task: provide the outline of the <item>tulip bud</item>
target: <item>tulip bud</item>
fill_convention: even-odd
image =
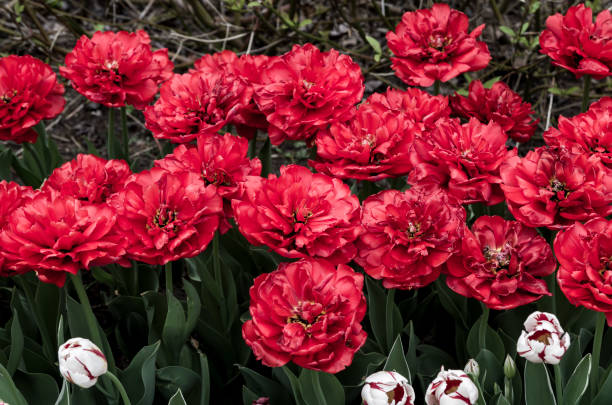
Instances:
[[[414,405],[415,393],[413,388],[405,377],[398,373],[391,371],[379,371],[367,377],[361,393],[362,400],[364,405]]]
[[[480,370],[478,362],[474,359],[470,359],[467,363],[464,368],[464,370],[466,373],[474,375],[475,377],[479,377],[480,373]]]
[[[461,370],[444,370],[443,367],[437,376],[428,387],[426,393],[425,401],[427,405],[471,405],[476,403],[479,397],[479,392],[477,387],[466,373]]]
[[[96,384],[98,377],[107,372],[107,361],[104,355],[99,348],[88,339],[80,338],[72,338],[59,347],[58,351],[59,365],[61,375],[68,381],[82,388],[89,388]]]
[[[252,402],[252,405],[269,405],[270,403],[270,398],[268,397],[261,397],[256,400]]]
[[[512,359],[508,354],[505,359],[503,367],[504,373],[504,375],[509,379],[513,379],[516,374],[516,365],[513,359]]]
[[[570,336],[563,331],[555,315],[548,313],[536,311],[529,316],[524,324],[524,328],[517,342],[517,353],[521,356],[532,362],[537,363],[558,364],[570,345]]]

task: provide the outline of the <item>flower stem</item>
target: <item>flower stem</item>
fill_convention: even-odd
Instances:
[[[213,243],[213,267],[215,279],[222,288],[221,271],[220,253],[219,248],[219,232],[217,231],[214,235],[212,243]]]
[[[252,159],[257,156],[256,155],[257,135],[257,133],[253,138],[249,140],[248,155],[249,159]]]
[[[562,405],[563,401],[563,382],[562,373],[559,364],[556,364],[553,366],[554,370],[555,377],[556,395],[557,403]]]
[[[588,109],[588,107],[590,99],[589,94],[590,96],[590,91],[591,81],[592,79],[590,75],[584,75],[584,80],[582,106],[581,111],[584,112]]]
[[[599,363],[600,359],[602,342],[606,319],[604,313],[598,313],[596,321],[596,326],[593,343],[593,354],[592,358],[593,364],[591,374],[591,379],[590,383],[591,387],[591,401],[597,393],[599,386]]]
[[[112,380],[120,394],[122,398],[125,405],[131,405],[131,403],[126,391],[123,385],[120,381],[114,374],[109,371],[105,374],[110,378],[108,379]]]
[[[173,293],[173,289],[172,268],[172,262],[169,262],[165,264],[165,271],[166,291],[166,295],[170,297]]]
[[[121,114],[121,121],[122,135],[123,157],[125,161],[129,163],[129,149],[128,144],[127,121],[127,109],[125,106],[120,108]]]
[[[115,147],[116,141],[114,137],[115,115],[115,109],[111,107],[108,111],[107,136],[107,146],[108,158],[111,159],[116,156],[116,152]]]
[[[266,178],[270,172],[271,164],[271,144],[269,136],[265,141],[265,142],[260,152],[260,157],[262,165],[261,176]]]
[[[439,94],[440,90],[440,82],[439,80],[435,80],[433,87],[433,95],[436,96]]]
[[[91,337],[93,341],[98,347],[103,348],[101,336],[99,330],[96,319],[86,292],[82,282],[80,272],[75,275],[71,274],[70,277],[74,286],[80,301]]]

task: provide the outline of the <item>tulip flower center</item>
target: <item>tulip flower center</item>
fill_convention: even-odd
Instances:
[[[457,392],[461,384],[461,380],[448,380],[446,383],[446,388],[444,392],[447,395]]]
[[[176,220],[177,216],[177,212],[164,207],[162,207],[157,209],[153,219],[153,223],[157,228],[164,229],[169,229],[168,225],[170,225]],[[171,227],[174,229],[174,226]]]
[[[537,331],[532,335],[531,340],[534,340],[542,343],[546,345],[550,345],[551,343],[551,334],[549,331],[543,330],[541,331]]]
[[[110,61],[111,60],[107,61],[106,61],[104,65],[105,69],[111,71],[116,72],[118,69],[119,65],[118,61],[114,60]]]
[[[299,98],[304,106],[307,108],[316,108],[319,106],[319,102],[325,99],[313,81],[311,82],[304,79],[302,82],[302,86],[298,90]]]
[[[220,186],[229,186],[233,185],[232,177],[228,173],[221,169],[217,169],[209,170],[205,167],[202,172],[202,177],[205,183]]]
[[[566,188],[566,184],[557,179],[553,177],[549,181],[549,189],[555,193],[555,195],[551,197],[551,200],[555,201],[559,201],[566,198],[569,190]]]
[[[446,49],[444,48],[449,45],[451,40],[446,36],[441,33],[435,33],[431,34],[428,40],[428,45],[429,47],[437,50],[438,51],[442,52]]]
[[[386,392],[386,394],[388,398],[388,403],[390,404],[394,403],[393,401],[398,404],[404,396],[404,388],[399,384],[397,384],[393,390]]]
[[[16,89],[13,89],[12,91],[12,96],[11,93],[10,95],[11,91],[8,92],[2,95],[0,98],[5,104],[8,104],[17,94],[18,93]]]
[[[501,248],[492,248],[486,245],[483,249],[483,255],[488,262],[493,264],[494,268],[492,270],[496,271],[503,268],[507,268],[510,262],[511,254],[510,247],[508,243]]]
[[[409,238],[411,239],[415,237],[419,234],[421,228],[421,224],[419,223],[408,222],[408,225],[405,231]]]
[[[293,314],[287,318],[286,323],[291,324],[296,323],[300,325],[307,331],[324,315],[325,315],[325,311],[322,304],[311,301],[302,302],[300,301],[297,306],[293,308]]]

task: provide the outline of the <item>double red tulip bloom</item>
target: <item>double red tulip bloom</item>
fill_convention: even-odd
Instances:
[[[545,141],[549,146],[556,147],[563,147],[574,150],[578,153],[585,153],[597,156],[608,170],[612,171],[612,98],[606,97],[591,105],[588,111],[571,118],[567,118],[560,116],[558,120],[558,129],[552,127],[547,130],[543,135]]]
[[[123,190],[112,197],[110,203],[117,211],[117,224],[124,239],[128,241],[127,257],[150,264],[163,264],[183,258],[193,257],[205,250],[218,227],[222,209],[222,200],[218,195],[215,185],[206,186],[200,175],[188,172],[171,173],[160,168],[155,168],[133,175],[126,183]]]
[[[499,124],[509,137],[518,142],[527,142],[535,132],[539,120],[532,119],[533,111],[530,103],[524,102],[521,97],[502,82],[497,82],[489,89],[485,89],[483,85],[478,79],[470,83],[468,96],[464,97],[457,94],[450,99],[451,107],[455,115],[464,118],[469,118],[473,117],[484,123],[493,122]]]
[[[578,78],[584,75],[590,75],[596,79],[602,79],[612,74],[612,15],[609,10],[605,9],[598,14],[594,23],[592,16],[592,10],[583,4],[568,8],[566,15],[556,14],[547,18],[546,23],[547,29],[542,32],[539,39],[542,53],[548,55],[552,60],[553,64],[567,69],[575,74]]]
[[[92,155],[79,154],[74,160],[67,162],[53,171],[51,175],[45,181],[41,188],[42,191],[56,191],[60,194],[67,195],[92,204],[104,204],[114,194],[122,190],[127,179],[132,173],[128,164],[122,160],[108,160]]]
[[[263,55],[244,55],[238,56],[232,51],[226,50],[219,53],[205,55],[195,62],[194,66],[197,71],[208,74],[220,72],[244,83],[249,89],[249,94],[253,94],[254,84],[261,84],[261,72],[266,68],[269,63],[277,58]],[[250,139],[254,137],[257,129],[267,130],[268,126],[265,115],[260,111],[252,97],[251,97],[246,105],[239,109],[233,116],[230,121],[236,128],[239,135]]]
[[[72,51],[66,55],[64,67],[60,67],[60,73],[71,81],[73,88],[92,101],[110,107],[121,107],[129,104],[141,110],[151,102],[157,93],[159,84],[169,79],[172,74],[173,64],[168,58],[168,49],[162,49],[152,52],[149,37],[145,31],[140,30],[134,33],[120,31],[116,33],[108,31],[97,31],[90,40],[86,35],[81,37]]]
[[[439,3],[428,9],[422,9],[412,12],[406,12],[397,26],[395,31],[389,31],[386,36],[389,48],[395,55],[392,59],[392,67],[398,77],[409,85],[426,87],[430,86],[437,80],[445,82],[465,72],[479,70],[487,66],[491,58],[486,44],[476,39],[484,29],[484,24],[477,27],[472,32],[468,32],[468,18],[464,13],[451,9],[448,5]]]
[[[353,243],[362,231],[359,223],[360,207],[358,198],[351,194],[349,187],[340,180],[321,174],[314,174],[304,167],[291,165],[281,168],[281,176],[270,175],[267,179],[253,176],[249,177],[245,183],[246,190],[243,198],[232,202],[235,219],[242,234],[254,245],[265,245],[280,255],[291,258],[312,257],[327,259],[333,263],[348,263],[355,255],[357,251]]]
[[[252,90],[234,76],[225,74],[221,72],[206,72],[195,71],[181,75],[176,74],[168,81],[161,86],[160,97],[153,106],[149,106],[145,111],[146,125],[157,139],[168,139],[175,143],[185,143],[193,140],[200,136],[210,136],[215,134],[222,128],[231,121],[233,117],[247,105],[252,96]]]
[[[218,194],[223,200],[225,218],[221,224],[221,228],[223,232],[230,228],[228,219],[233,217],[233,212],[231,206],[231,199],[241,199],[244,193],[244,183],[248,176],[259,176],[261,172],[261,163],[258,158],[251,159],[247,158],[248,143],[246,139],[227,134],[198,138],[197,147],[179,145],[173,153],[155,162],[155,166],[173,173],[186,172],[194,173],[201,177],[207,185],[214,185]]]
[[[30,142],[36,142],[37,134],[33,127],[42,120],[53,118],[62,112],[65,104],[64,93],[64,87],[57,80],[56,74],[52,70],[50,66],[31,56],[22,56],[10,55],[0,59],[0,140],[11,141],[17,143]]]
[[[541,147],[527,153],[523,158],[515,156],[504,162],[500,170],[501,177],[503,182],[501,186],[504,192],[509,210],[517,220],[531,227],[547,227],[551,229],[559,229],[572,224],[575,220],[584,221],[599,216],[606,216],[612,213],[612,178],[597,157],[560,148]]]
[[[499,125],[493,122],[484,124],[472,118],[468,123],[461,125],[457,119],[443,120],[438,122],[433,130],[417,137],[414,144],[414,161],[415,170],[410,173],[408,180],[409,184],[428,184],[439,185],[463,203],[472,203],[481,202],[491,206],[503,201],[503,194],[500,188],[501,180],[499,170],[503,162],[516,155],[516,149],[507,150],[506,146],[507,136]]]
[[[497,216],[481,216],[472,225],[471,231],[467,230],[457,253],[446,262],[447,275],[446,283],[454,291],[462,295],[480,300],[490,308],[498,310],[510,309],[533,302],[545,295],[550,295],[545,281],[539,277],[548,276],[554,272],[556,265],[551,249],[545,239],[538,235],[535,229],[529,228],[516,221],[509,221]]]
[[[53,283],[59,286],[64,284],[66,273],[76,274],[80,268],[89,269],[94,266],[102,266],[114,263],[129,265],[124,257],[127,241],[117,228],[115,215],[112,209],[104,204],[96,205],[81,201],[71,196],[52,191],[38,193],[30,200],[13,212],[0,232],[1,254],[4,258],[6,268],[12,272],[21,273],[34,270],[42,281]]]
[[[352,116],[355,104],[362,100],[364,89],[363,78],[360,67],[347,55],[341,54],[334,50],[322,52],[311,43],[302,46],[296,45],[284,55],[271,61],[261,74],[261,84],[255,85],[255,100],[259,108],[266,116],[269,126],[270,143],[277,145],[286,140],[301,140],[310,141],[317,131],[336,121],[345,121]]]
[[[559,286],[570,302],[576,306],[580,305],[592,310],[605,313],[609,325],[612,325],[612,222],[602,218],[595,218],[583,224],[577,222],[559,233],[556,237],[554,243],[554,251],[560,266],[557,275]]]
[[[375,181],[385,178],[406,175],[412,168],[410,157],[415,136],[430,126],[441,116],[448,116],[448,101],[442,96],[431,96],[417,88],[403,91],[389,89],[385,94],[372,94],[358,109],[355,117],[347,123],[333,122],[329,129],[321,130],[316,137],[318,160],[312,160],[308,163],[317,170],[338,178],[351,178],[363,180]]]
[[[363,293],[363,276],[355,272],[348,266],[342,264],[335,266],[324,260],[303,259],[292,263],[281,263],[274,272],[258,276],[250,290],[250,304],[249,311],[252,319],[243,324],[242,333],[243,337],[254,353],[265,365],[272,367],[280,367],[291,361],[302,367],[335,374],[351,364],[354,354],[365,343],[367,336],[360,323],[365,316],[366,308],[366,300]]]
[[[415,187],[403,192],[395,190],[386,190],[367,198],[363,203],[362,223],[364,230],[357,243],[358,255],[354,260],[373,278],[383,280],[383,286],[390,288],[410,289],[423,287],[438,278],[442,267],[457,247],[465,227],[465,210],[451,197],[441,189]]]

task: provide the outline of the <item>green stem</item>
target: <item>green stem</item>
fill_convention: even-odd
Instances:
[[[45,175],[49,173],[54,169],[53,164],[51,157],[49,139],[47,135],[45,126],[44,121],[40,121],[34,128],[40,138],[36,142],[41,142],[43,146],[44,161],[45,171],[46,169]]]
[[[596,326],[593,343],[593,354],[592,359],[593,363],[591,374],[591,378],[590,382],[591,388],[591,401],[597,393],[599,386],[599,366],[603,336],[605,326],[606,318],[604,313],[598,313],[596,322]]]
[[[555,377],[556,394],[557,404],[563,404],[563,391],[562,387],[563,385],[563,381],[561,369],[559,365],[557,364],[553,365]]]
[[[172,262],[169,262],[165,264],[165,270],[166,290],[166,295],[169,296],[173,295],[173,289],[172,268]]]
[[[439,80],[435,80],[433,90],[433,95],[435,96],[439,94],[440,90],[440,82]]]
[[[248,156],[251,160],[252,159],[257,156],[256,155],[257,135],[256,133],[255,135],[250,141],[249,139]]]
[[[81,278],[80,272],[75,275],[71,274],[70,277],[77,293],[79,300],[81,304],[86,321],[91,337],[93,341],[98,347],[103,348],[101,337],[95,316],[83,284]]]
[[[261,174],[262,177],[267,177],[270,172],[271,164],[271,147],[270,138],[268,137],[265,142],[260,152],[260,157],[262,165],[262,169]]]
[[[115,120],[115,109],[111,107],[108,111],[107,144],[107,150],[109,159],[113,159],[116,155],[115,146],[114,132]]]
[[[121,121],[122,135],[123,157],[125,161],[129,163],[129,147],[128,142],[127,119],[127,109],[125,106],[120,108],[121,114]]]
[[[219,247],[220,243],[219,238],[219,232],[216,232],[213,238],[213,265],[214,275],[215,279],[221,288],[222,289],[221,269],[220,254]]]
[[[513,386],[511,381],[508,377],[504,377],[504,395],[510,404],[511,404],[515,401],[513,401],[514,397]]]
[[[590,99],[590,91],[591,83],[592,79],[590,75],[585,75],[584,78],[583,94],[582,105],[581,111],[583,112],[587,111]]]
[[[125,405],[131,405],[131,403],[126,391],[123,385],[120,381],[114,374],[109,371],[105,374],[110,378],[108,379],[112,380],[120,394],[122,398]]]

